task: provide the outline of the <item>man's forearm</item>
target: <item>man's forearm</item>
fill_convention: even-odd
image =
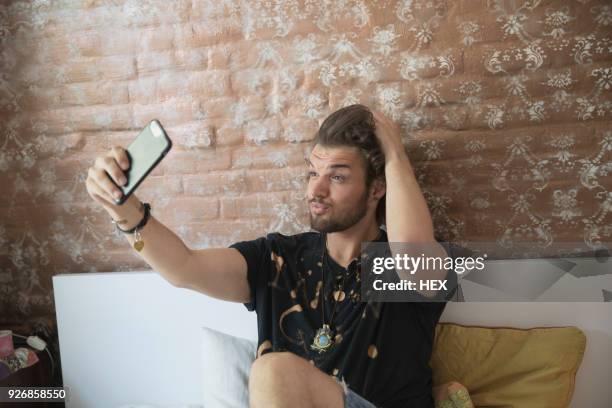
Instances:
[[[432,218],[425,199],[418,184],[408,157],[404,152],[393,154],[387,159],[385,170],[386,180],[386,223],[389,243],[398,243],[391,245],[391,251],[393,255],[402,255],[432,257],[446,257],[446,251],[435,241]],[[404,271],[398,272],[400,278],[415,282],[420,287],[419,281],[443,280],[447,272],[443,269],[429,269],[422,268],[409,274]],[[431,297],[437,295],[437,290],[419,290],[424,296]]]
[[[387,158],[385,167],[386,187],[386,221],[387,233],[389,242],[421,243],[435,241],[432,218],[425,200],[407,155],[402,151],[391,154]]]
[[[148,221],[141,231],[144,246],[141,251],[134,250],[135,234],[124,234],[134,252],[141,256],[150,267],[164,277],[167,281],[176,286],[180,286],[184,284],[185,278],[181,274],[189,257],[190,251],[179,237],[157,220],[151,214]],[[130,199],[123,206],[117,207],[117,212],[110,213],[114,220],[125,219],[128,223],[119,227],[125,230],[133,228],[141,219],[144,213],[139,211],[140,201],[135,199]]]

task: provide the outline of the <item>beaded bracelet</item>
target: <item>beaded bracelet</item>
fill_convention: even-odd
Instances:
[[[127,234],[132,234],[138,229],[142,229],[146,224],[149,218],[151,208],[149,203],[142,203],[144,207],[144,215],[140,222],[134,227],[128,230],[124,230],[118,227],[118,224],[125,220],[117,221],[116,222],[113,218],[111,221],[116,226],[117,230]]]
[[[123,230],[117,225],[125,220],[118,221],[112,220],[110,221],[115,225],[118,230],[126,234],[131,234],[135,233],[135,241],[133,246],[137,251],[141,251],[144,246],[144,242],[142,241],[141,236],[140,230],[145,226],[149,218],[150,214],[150,210],[151,208],[149,203],[143,203],[144,211],[144,215],[142,219],[136,226],[129,230]]]

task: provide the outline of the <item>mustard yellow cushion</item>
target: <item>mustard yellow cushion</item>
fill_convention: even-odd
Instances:
[[[582,331],[575,327],[534,328],[528,329],[468,326],[450,323],[439,323],[436,328],[436,335],[430,364],[432,368],[434,386],[453,381],[457,381],[466,387],[475,407],[538,408],[559,408],[568,406],[571,400],[575,383],[575,376],[584,354],[586,343],[586,337]]]

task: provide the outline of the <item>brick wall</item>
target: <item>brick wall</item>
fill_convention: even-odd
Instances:
[[[341,106],[359,102],[374,106],[401,124],[415,169],[431,208],[438,233],[452,241],[535,241],[544,248],[560,241],[578,241],[591,248],[611,240],[612,182],[611,172],[612,8],[605,0],[514,1],[415,1],[319,2],[116,1],[86,0],[49,2],[11,1],[0,4],[1,75],[0,79],[1,149],[0,260],[0,324],[14,327],[28,317],[27,324],[47,333],[54,330],[51,276],[60,273],[141,269],[147,267],[113,230],[106,213],[89,198],[85,189],[86,170],[97,156],[115,145],[126,146],[149,120],[159,118],[175,143],[172,151],[136,192],[139,197],[152,203],[154,214],[193,248],[225,245],[274,231],[294,233],[308,229],[304,196],[305,149],[325,116]]]

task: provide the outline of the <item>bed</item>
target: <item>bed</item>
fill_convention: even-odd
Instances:
[[[202,362],[202,328],[206,327],[225,334],[252,341],[256,340],[256,318],[240,304],[220,301],[190,290],[174,287],[153,271],[91,273],[60,275],[53,276],[53,282],[64,384],[69,390],[68,408],[111,407],[203,407],[206,378],[216,373],[204,369]],[[603,302],[559,303],[473,303],[449,302],[440,322],[452,322],[467,325],[520,327],[577,326],[587,337],[587,346],[577,377],[571,407],[609,407],[612,400],[612,391],[609,385],[612,363],[612,326],[609,318],[612,314],[612,304]]]

